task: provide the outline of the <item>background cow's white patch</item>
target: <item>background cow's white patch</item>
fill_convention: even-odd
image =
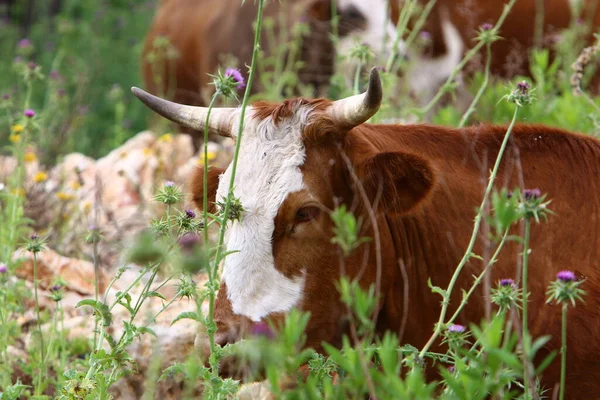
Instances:
[[[345,57],[336,63],[336,70],[344,75],[351,86],[357,64],[356,60],[347,58],[353,48],[359,43],[366,43],[375,55],[374,65],[380,64],[384,65],[388,58],[394,51],[394,44],[398,45],[397,54],[401,55],[405,54],[405,46],[402,39],[395,44],[396,28],[391,19],[390,13],[386,9],[388,5],[387,0],[339,0],[338,5],[338,9],[340,13],[349,7],[353,7],[359,11],[366,21],[364,29],[355,30],[345,37],[340,38],[336,52]]]
[[[271,313],[287,311],[299,303],[302,297],[304,285],[304,276],[290,280],[275,268],[272,246],[272,236],[274,229],[274,220],[280,207],[288,194],[301,190],[304,186],[300,167],[305,161],[305,150],[302,138],[302,132],[307,123],[311,108],[302,105],[288,120],[281,120],[276,128],[271,118],[259,121],[253,118],[253,113],[250,108],[241,144],[235,181],[234,195],[239,198],[245,210],[240,221],[233,222],[226,232],[225,244],[228,251],[239,251],[225,258],[222,280],[227,284],[227,292],[234,313],[246,316],[256,321]],[[220,178],[216,199],[222,200],[226,197],[231,176],[231,164]]]

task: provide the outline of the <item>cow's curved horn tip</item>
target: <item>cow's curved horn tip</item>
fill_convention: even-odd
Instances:
[[[379,70],[377,67],[373,67],[370,72],[368,88],[369,96],[372,100],[380,104],[383,94],[383,90],[382,83],[380,77]]]
[[[137,95],[144,93],[145,92],[141,89],[137,87],[133,86],[131,87],[131,91],[134,95],[138,96]]]

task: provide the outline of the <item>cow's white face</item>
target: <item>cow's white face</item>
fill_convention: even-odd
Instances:
[[[225,240],[226,250],[238,252],[228,255],[225,260],[222,279],[227,285],[227,296],[231,303],[233,312],[257,321],[271,313],[284,312],[299,304],[302,298],[305,277],[288,278],[275,268],[272,246],[272,239],[276,217],[280,207],[288,195],[304,188],[303,177],[300,167],[305,163],[305,150],[302,138],[302,133],[312,109],[308,106],[301,106],[294,112],[292,117],[282,120],[275,126],[271,117],[260,120],[253,118],[253,110],[249,108],[240,149],[234,191],[234,196],[239,198],[244,210],[240,221],[235,221],[228,227]],[[220,178],[217,194],[217,201],[223,201],[227,195],[232,173],[231,164]],[[239,125],[235,121],[234,130]]]
[[[339,45],[337,51],[343,56],[348,56],[351,50],[355,47],[357,43],[364,43],[368,45],[376,56],[376,63],[380,63],[385,62],[390,55],[394,52],[394,45],[396,32],[396,28],[391,19],[390,14],[387,10],[388,4],[387,0],[338,0],[338,9],[342,25],[345,18],[354,21],[362,21],[356,28],[349,31],[348,34],[340,38]],[[338,67],[342,69],[345,74],[351,74],[351,71],[346,71],[355,61],[350,60],[341,63]],[[405,54],[405,48],[404,43],[401,39],[396,45],[397,47],[396,52],[399,56]]]

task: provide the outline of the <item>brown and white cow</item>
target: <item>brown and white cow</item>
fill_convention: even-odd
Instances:
[[[161,0],[154,19],[146,38],[141,58],[142,75],[145,87],[151,93],[165,96],[177,102],[192,105],[206,105],[214,88],[209,83],[213,81],[209,74],[215,74],[219,66],[226,66],[228,56],[235,56],[240,66],[250,65],[254,39],[253,26],[256,15],[256,7],[253,2],[236,0]],[[267,56],[275,54],[274,46],[287,46],[292,37],[293,26],[303,21],[308,24],[308,33],[303,36],[300,52],[296,59],[303,63],[298,72],[299,81],[314,88],[316,93],[323,92],[336,68],[346,69],[351,83],[354,72],[345,61],[336,67],[335,55],[345,56],[358,41],[366,43],[377,52],[379,60],[383,60],[391,53],[394,42],[394,26],[386,10],[387,5],[378,0],[339,0],[336,4],[339,21],[339,46],[336,50],[331,39],[332,29],[331,20],[332,0],[285,0],[265,2],[264,19],[273,18],[276,43],[272,41],[267,33],[263,32],[261,46]],[[167,38],[178,55],[174,59],[155,57],[151,61],[149,55],[156,51],[155,42],[158,37]],[[255,79],[253,89],[254,93],[264,90],[260,79]],[[398,53],[403,53],[402,43],[398,43]]]
[[[598,0],[556,0],[541,2],[537,0],[518,0],[510,11],[500,29],[499,34],[502,38],[491,45],[490,69],[492,74],[509,79],[519,75],[530,76],[530,55],[535,43],[535,22],[538,11],[543,13],[543,26],[541,47],[552,49],[559,39],[562,32],[575,21],[579,24],[586,24],[585,32],[581,39],[581,44],[591,45],[593,39],[592,33],[600,24],[600,5]],[[496,25],[508,1],[466,0],[437,0],[423,27],[424,31],[428,32],[430,38],[424,54],[409,53],[414,62],[409,67],[408,79],[413,89],[436,91],[441,83],[448,77],[467,51],[475,45],[479,29],[485,24]],[[485,49],[467,68],[467,73],[483,69],[485,62]],[[579,20],[573,17],[572,7],[579,1],[582,7]],[[396,21],[400,11],[400,4],[392,0],[392,16]],[[430,0],[418,0],[424,7]],[[543,10],[537,10],[540,3],[545,5]],[[378,0],[383,4],[386,0]]]
[[[235,340],[239,325],[282,316],[294,307],[312,313],[306,333],[309,345],[318,349],[323,341],[338,345],[346,329],[344,322],[345,309],[335,288],[343,267],[346,275],[359,280],[364,287],[376,282],[380,296],[376,332],[399,331],[406,320],[402,341],[420,347],[424,345],[439,315],[440,297],[429,290],[426,280],[445,288],[469,241],[475,210],[481,202],[488,171],[498,152],[506,127],[485,125],[456,129],[426,125],[372,125],[365,123],[379,108],[383,92],[377,71],[373,69],[366,93],[337,101],[294,99],[279,104],[255,103],[246,112],[234,191],[244,207],[243,216],[228,227],[225,243],[228,251],[238,250],[225,259],[215,315],[224,341]],[[538,188],[552,199],[551,209],[555,212],[546,223],[533,226],[531,234],[529,327],[535,337],[548,334],[553,338],[539,353],[540,357],[560,347],[561,307],[545,304],[545,290],[560,269],[572,269],[579,278],[585,278],[586,301],[570,310],[567,362],[567,392],[570,399],[599,398],[600,381],[594,378],[600,367],[600,340],[596,337],[600,326],[600,142],[593,138],[540,125],[516,125],[499,172],[497,186]],[[338,249],[332,242],[332,222],[328,212],[343,203],[365,221],[361,234],[373,238],[341,262]],[[195,128],[204,124],[207,109],[174,104],[134,88],[134,93],[153,110],[174,121]],[[240,118],[240,108],[212,110],[210,125],[214,132],[235,138]],[[506,246],[492,272],[493,279],[516,278],[520,247],[512,242]],[[231,166],[225,170],[209,169],[208,198],[221,200],[226,195],[231,175]],[[477,290],[460,316],[457,323],[480,322],[484,315],[484,294]],[[480,261],[470,261],[458,282],[459,289],[468,288],[483,266]],[[541,381],[549,389],[560,379],[558,359],[545,372]],[[192,183],[193,196],[198,206],[202,205],[202,174],[199,170]],[[473,252],[484,254],[485,235],[481,235]],[[451,300],[450,312],[460,303],[458,288]],[[408,304],[404,303],[405,288],[408,292]]]
[[[153,23],[146,38],[142,56],[142,73],[145,85],[151,93],[173,93],[174,100],[194,105],[204,105],[208,99],[203,92],[212,80],[208,74],[214,74],[220,64],[226,61],[226,56],[231,55],[238,59],[240,65],[248,65],[251,60],[254,36],[252,27],[256,16],[256,6],[251,2],[243,3],[239,0],[162,0],[159,4]],[[313,85],[317,90],[328,83],[334,68],[336,50],[331,41],[331,0],[285,0],[265,3],[264,18],[273,18],[277,33],[278,45],[286,45],[295,24],[305,21],[309,26],[309,32],[303,39],[299,60],[304,63],[298,72],[301,83]],[[339,31],[341,47],[347,50],[358,41],[364,42],[384,54],[390,53],[394,35],[394,27],[386,12],[386,5],[377,0],[338,0],[336,9],[339,16]],[[154,43],[157,37],[166,37],[179,55],[176,59],[148,61],[148,56],[153,50]],[[276,50],[269,47],[272,43],[263,35],[261,46],[269,55]]]

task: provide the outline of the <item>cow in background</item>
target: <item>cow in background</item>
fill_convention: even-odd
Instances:
[[[256,102],[247,110],[234,184],[234,196],[239,199],[244,210],[240,219],[230,223],[224,243],[227,251],[215,312],[221,344],[240,339],[242,326],[282,318],[293,308],[311,312],[306,332],[307,345],[319,349],[323,341],[339,346],[342,335],[347,334],[346,311],[335,285],[342,275],[358,280],[364,289],[374,283],[379,300],[376,329],[380,335],[389,330],[400,335],[402,342],[421,348],[433,330],[440,312],[440,297],[428,288],[428,278],[435,286],[446,287],[471,238],[474,211],[482,201],[489,166],[493,164],[507,127],[483,125],[460,129],[423,125],[373,125],[364,123],[380,109],[383,89],[376,68],[372,70],[366,93],[334,101],[294,99],[278,104]],[[552,339],[537,353],[536,363],[561,344],[561,306],[546,304],[546,289],[559,270],[572,268],[579,280],[585,278],[586,301],[569,310],[566,392],[570,399],[600,398],[600,380],[595,378],[600,367],[600,340],[595,334],[600,327],[600,248],[597,237],[600,227],[600,140],[540,125],[516,125],[496,180],[497,187],[538,188],[549,196],[553,213],[546,223],[531,225],[529,268],[529,325],[532,336],[551,335]],[[364,222],[359,236],[372,237],[341,261],[336,245],[332,243],[333,227],[330,212],[342,203]],[[172,103],[134,88],[134,93],[150,108],[172,121],[197,129],[204,125],[208,109]],[[506,244],[491,272],[492,281],[517,277],[522,248],[517,240]],[[226,199],[232,174],[231,165],[225,170],[213,167],[208,170],[209,211],[215,213],[215,202]],[[213,109],[210,130],[235,139],[241,108]],[[473,257],[459,278],[449,305],[450,316],[484,264]],[[478,323],[484,318],[485,303],[490,301],[477,289],[456,321],[461,324]],[[540,378],[543,386],[550,389],[559,381],[560,361],[555,359]],[[203,195],[203,171],[199,168],[191,183],[194,202],[201,208]],[[483,254],[487,239],[479,235],[472,253]],[[439,341],[431,350],[441,350]]]
[[[412,88],[429,93],[437,91],[441,83],[448,77],[467,51],[475,45],[479,29],[485,24],[495,25],[499,19],[508,0],[487,1],[483,0],[437,0],[423,28],[429,35],[429,43],[424,54],[409,53],[413,61],[406,79],[410,80]],[[501,38],[491,46],[491,73],[502,78],[510,79],[518,75],[530,75],[530,55],[535,43],[535,22],[538,0],[517,0],[499,31]],[[573,18],[572,11],[573,0],[554,0],[544,2],[542,48],[552,48],[559,38],[561,31],[570,27],[571,23],[586,24],[586,32],[582,38],[582,45],[591,45],[593,28],[600,26],[600,8],[597,0],[582,0],[581,19]],[[480,55],[465,69],[467,74],[485,67],[485,50],[481,50]],[[396,22],[401,9],[400,1],[392,1],[392,19]],[[422,7],[427,4],[429,0],[420,0]]]
[[[215,74],[218,67],[227,61],[226,56],[230,55],[236,58],[241,70],[245,73],[245,66],[250,64],[252,55],[254,38],[253,24],[256,17],[256,5],[252,2],[243,3],[238,0],[162,0],[159,4],[152,26],[146,38],[142,55],[142,73],[145,85],[152,93],[161,93],[186,104],[205,105],[214,89],[206,90],[212,79],[208,74]],[[266,2],[263,19],[271,18],[275,20],[275,29],[278,39],[282,30],[284,41],[278,45],[286,45],[285,39],[290,40],[292,27],[299,22],[306,22],[309,26],[310,34],[304,39],[300,59],[306,62],[299,72],[302,80],[317,87],[326,82],[332,68],[332,44],[328,37],[330,12],[323,0],[299,0],[282,2]],[[148,56],[153,50],[155,40],[160,37],[167,39],[177,54],[173,59],[149,60]],[[268,55],[276,49],[269,49],[270,44],[263,33],[261,45]],[[260,83],[255,79],[256,90]]]
[[[145,87],[152,93],[162,95],[181,103],[193,105],[206,105],[214,89],[209,84],[213,79],[207,74],[215,74],[219,65],[225,64],[227,55],[233,55],[242,67],[250,64],[254,37],[253,26],[256,15],[256,5],[249,0],[242,4],[240,0],[162,0],[159,4],[153,23],[146,38],[142,54],[142,74]],[[299,58],[302,63],[298,76],[300,83],[313,86],[315,93],[323,94],[336,67],[336,50],[331,39],[332,30],[331,17],[332,5],[330,0],[284,0],[266,2],[264,18],[274,18],[276,37],[285,37],[279,43],[285,45],[296,23],[304,22],[308,24],[308,33],[303,37]],[[339,47],[344,55],[359,41],[366,43],[374,49],[378,49],[379,60],[384,60],[392,50],[394,26],[384,5],[372,0],[340,0],[336,5],[339,22]],[[156,51],[155,44],[158,37],[166,37],[179,55],[171,60],[167,57],[149,62],[149,55]],[[263,26],[261,45],[267,56],[274,51]],[[256,78],[252,90],[256,92],[262,90],[260,80]],[[401,42],[397,53],[402,54]]]

